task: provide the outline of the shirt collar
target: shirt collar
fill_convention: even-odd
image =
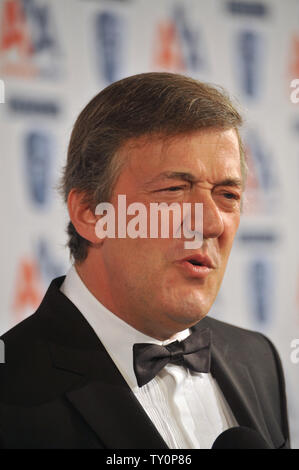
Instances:
[[[183,340],[190,334],[189,329],[183,330],[170,339],[165,341],[160,341],[145,334],[137,330],[106,308],[88,289],[77,273],[75,266],[72,266],[69,270],[63,283],[60,289],[78,309],[93,329],[116,365],[131,389],[138,387],[133,367],[133,345],[136,343],[151,343],[164,345],[175,340]]]

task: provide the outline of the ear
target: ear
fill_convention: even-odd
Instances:
[[[97,237],[95,230],[96,223],[99,217],[92,211],[84,199],[84,193],[80,192],[79,193],[76,189],[72,189],[68,196],[67,204],[70,218],[77,232],[85,239],[89,241],[93,244],[101,245],[102,241]]]

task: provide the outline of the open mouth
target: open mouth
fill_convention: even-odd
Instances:
[[[207,265],[202,262],[192,259],[186,261],[188,262],[195,266],[205,266]]]
[[[214,270],[215,266],[212,260],[208,255],[200,253],[196,253],[183,259],[179,261],[180,265],[187,274],[188,278],[189,276],[201,279],[205,278],[207,276]]]
[[[204,267],[209,268],[209,269],[213,268],[213,264],[209,256],[207,255],[197,253],[182,260],[180,260],[184,263],[187,263],[193,266]]]

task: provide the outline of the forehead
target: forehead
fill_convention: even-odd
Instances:
[[[120,152],[125,164],[122,173],[128,174],[140,180],[144,180],[171,171],[180,172],[192,171],[195,177],[212,179],[224,174],[236,177],[240,177],[240,152],[238,136],[234,129],[225,130],[209,129],[186,134],[169,137],[160,137],[147,135],[136,139],[132,139],[125,144]]]

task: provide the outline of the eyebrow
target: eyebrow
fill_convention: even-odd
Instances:
[[[180,179],[191,182],[195,182],[196,178],[191,173],[185,172],[169,171],[165,171],[156,176],[147,182],[146,184],[149,185],[153,183],[159,182],[160,180],[167,179]]]
[[[243,184],[242,179],[238,178],[227,178],[223,180],[217,183],[216,182],[217,186],[228,186],[242,188],[243,186]]]
[[[198,181],[196,177],[193,174],[186,172],[167,171],[161,173],[146,183],[150,185],[164,179],[180,179],[189,182],[194,182]],[[217,182],[215,186],[227,186],[241,188],[243,187],[242,179],[238,178],[233,178],[229,177],[224,179]]]

